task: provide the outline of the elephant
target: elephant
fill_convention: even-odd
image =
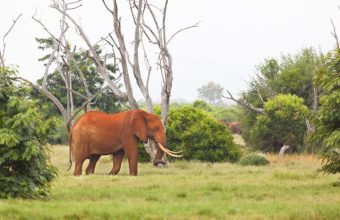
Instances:
[[[232,134],[241,134],[241,126],[240,122],[227,122],[227,125],[230,130]]]
[[[128,111],[111,114],[97,111],[91,111],[87,112],[79,118],[71,129],[70,133],[69,152],[69,161],[70,165],[69,170],[72,166],[72,157],[75,163],[74,176],[82,175],[82,168],[83,162],[87,159],[91,160],[86,170],[86,174],[93,174],[97,162],[102,155],[113,155],[113,167],[109,174],[115,175],[119,173],[124,154],[127,156],[129,167],[129,174],[135,176],[138,174],[138,139],[146,143],[150,139],[156,143],[157,149],[153,164],[156,166],[160,164],[165,164],[163,157],[164,153],[174,157],[182,157],[177,152],[171,151],[165,147],[167,143],[166,137],[162,122],[156,115],[140,110],[132,110]]]

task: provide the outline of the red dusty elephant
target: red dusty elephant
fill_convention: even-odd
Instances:
[[[114,114],[108,114],[101,112],[94,111],[88,112],[79,118],[71,130],[70,137],[70,168],[72,165],[72,156],[75,163],[74,175],[81,175],[83,162],[87,159],[91,160],[86,170],[86,174],[93,174],[97,162],[102,155],[113,155],[113,167],[109,174],[117,175],[120,170],[123,157],[126,155],[128,159],[130,175],[138,175],[138,150],[137,143],[139,139],[145,143],[150,139],[154,140],[157,144],[157,151],[155,156],[154,165],[158,165],[159,163],[166,164],[162,159],[164,153],[176,157],[181,157],[175,152],[171,151],[166,148],[166,136],[164,132],[163,126],[160,120],[156,115],[140,110],[133,110]]]
[[[227,125],[230,130],[232,134],[241,134],[241,126],[239,122],[228,122]]]

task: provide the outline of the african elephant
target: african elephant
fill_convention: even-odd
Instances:
[[[176,157],[182,157],[176,153],[179,153],[171,151],[166,148],[166,136],[164,132],[163,126],[160,120],[156,115],[140,110],[132,110],[130,111],[111,114],[95,111],[91,111],[86,113],[79,118],[71,130],[70,135],[70,168],[72,165],[72,156],[75,163],[74,175],[82,175],[82,164],[87,159],[91,160],[86,170],[86,174],[93,174],[97,162],[102,155],[113,155],[113,167],[109,174],[115,175],[119,173],[124,154],[128,159],[130,175],[137,175],[138,171],[137,162],[138,164],[138,150],[137,143],[139,139],[145,143],[151,138],[157,145],[157,151],[153,162],[156,167],[159,163],[166,164],[162,158],[164,153]]]
[[[228,122],[227,125],[230,130],[232,134],[241,134],[241,126],[239,122]]]

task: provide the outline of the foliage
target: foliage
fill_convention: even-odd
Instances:
[[[91,108],[95,108],[102,111],[111,113],[119,111],[121,108],[120,104],[112,92],[109,88],[104,89],[104,79],[97,74],[95,66],[85,50],[81,49],[73,52],[74,62],[71,62],[71,66],[67,65],[64,63],[60,63],[62,72],[61,74],[58,69],[48,75],[46,88],[61,101],[61,103],[66,107],[67,100],[66,89],[64,80],[62,74],[65,79],[65,72],[71,73],[72,89],[86,96],[85,88],[79,70],[82,72],[87,83],[89,91],[92,95],[103,89],[100,95],[91,102]],[[34,90],[31,95],[39,100],[39,104],[43,106],[44,111],[49,115],[61,114],[45,96]],[[38,38],[36,39],[39,44],[39,49],[44,50],[51,49],[53,41],[50,39],[44,39]],[[83,104],[84,98],[73,93],[73,98],[74,106],[79,107]],[[107,70],[112,81],[116,79],[115,75],[116,71],[115,67],[111,65],[107,65]],[[38,60],[45,61],[50,57],[48,55]],[[42,85],[43,77],[37,81],[38,84]],[[100,54],[99,48],[98,53]]]
[[[167,128],[168,147],[169,146],[176,151],[183,151],[184,160],[195,160],[215,162],[222,161],[228,161],[235,162],[241,157],[241,151],[234,143],[229,130],[202,110],[201,109],[197,109],[191,106],[183,106],[185,107],[174,108],[170,110]]]
[[[318,68],[323,67],[325,60],[323,55],[316,53],[314,49],[310,48],[305,48],[295,55],[284,55],[279,59],[271,58],[266,60],[256,67],[258,72],[256,76],[251,82],[248,89],[242,93],[242,100],[249,103],[255,107],[265,109],[265,115],[260,115],[245,108],[243,108],[239,118],[242,125],[242,136],[249,145],[261,150],[270,151],[278,151],[284,142],[288,144],[292,144],[296,146],[295,151],[305,150],[304,144],[304,137],[306,137],[305,120],[310,118],[314,102],[313,96],[314,88],[312,80]],[[286,114],[280,106],[280,103],[276,103],[276,108],[269,110],[270,106],[265,107],[269,101],[277,98],[280,94],[293,95],[302,99],[302,101],[295,102],[290,108],[285,101]],[[294,112],[305,113],[295,117]],[[287,130],[293,128],[292,133]],[[304,110],[306,106],[310,111]],[[305,107],[300,106],[303,102]],[[302,116],[306,117],[303,120]],[[280,112],[275,113],[276,110]],[[272,111],[271,113],[266,111]]]
[[[266,59],[261,64],[256,67],[257,73],[255,77],[251,82],[249,86],[249,89],[242,94],[242,98],[249,103],[250,103],[255,107],[263,108],[265,102],[279,94],[293,94],[304,99],[307,107],[311,107],[313,103],[313,85],[312,80],[317,67],[323,66],[323,54],[318,55],[313,48],[305,48],[295,55],[283,55],[280,60],[274,58]]]
[[[264,108],[266,114],[257,115],[254,129],[252,131],[251,135],[252,141],[251,143],[253,147],[265,151],[271,151],[278,152],[284,143],[292,147],[295,147],[295,151],[301,151],[302,149],[304,135],[306,128],[305,123],[305,119],[309,109],[303,104],[303,99],[293,95],[288,95],[280,94],[266,102]]]
[[[207,84],[197,89],[199,94],[199,97],[202,98],[207,101],[211,104],[220,104],[221,102],[222,97],[223,87],[217,83],[212,82],[208,82]]]
[[[239,116],[240,108],[237,106],[217,105],[211,105],[209,104],[203,100],[197,100],[193,102],[192,106],[195,108],[201,109],[213,116],[215,118],[219,121],[224,123],[228,122],[237,121],[239,120]]]
[[[31,198],[46,195],[50,187],[50,182],[56,177],[56,170],[49,161],[49,155],[44,144],[46,144],[46,135],[53,126],[53,121],[44,120],[38,110],[36,103],[27,99],[27,90],[20,85],[13,82],[12,78],[16,73],[14,70],[3,68],[0,71],[0,98],[2,105],[0,105],[0,190],[0,198],[16,197]]]
[[[315,118],[316,130],[314,136],[314,141],[324,146],[324,152],[322,156],[322,159],[324,163],[322,170],[327,173],[335,173],[340,172],[340,123],[340,51],[336,50],[328,54],[327,61],[327,65],[323,68],[318,69],[314,79],[315,85],[319,87],[321,91],[320,102],[320,106]]]
[[[264,156],[256,154],[249,154],[244,156],[240,159],[239,164],[241,164],[243,166],[264,166],[269,164],[269,161]]]
[[[50,144],[57,144],[68,145],[68,132],[67,132],[65,120],[60,116],[56,116],[58,117],[53,117],[54,123],[55,124],[54,129],[53,129],[48,133],[47,138],[47,142]]]

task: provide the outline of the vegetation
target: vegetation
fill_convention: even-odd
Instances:
[[[320,106],[319,110],[316,114],[315,118],[316,130],[314,136],[314,141],[324,146],[323,156],[324,165],[322,170],[327,173],[336,173],[340,172],[340,110],[340,54],[340,50],[336,50],[326,56],[326,62],[327,64],[325,68],[321,68],[315,73],[314,83],[321,89]]]
[[[231,135],[228,129],[206,113],[203,110],[195,108],[191,106],[183,106],[185,107],[174,108],[170,110],[167,128],[168,145],[176,151],[183,151],[183,158],[187,160],[196,160],[213,162],[224,161],[230,161],[235,162],[241,157],[241,151],[234,143]]]
[[[283,143],[295,148],[294,151],[301,151],[303,148],[303,143],[306,126],[305,121],[308,111],[307,107],[303,103],[303,99],[293,95],[289,95],[280,94],[269,100],[265,104],[264,108],[266,114],[261,114],[256,117],[255,125],[252,131],[250,140],[251,140],[250,144],[257,149],[264,151],[278,152],[283,145]]]
[[[240,159],[239,164],[243,166],[264,166],[269,164],[269,161],[264,156],[252,153],[244,156]]]
[[[260,116],[257,112],[251,111],[247,108],[243,108],[241,116],[242,132],[242,136],[249,145],[260,150],[277,152],[284,143],[293,146],[293,151],[302,151],[317,152],[322,146],[315,145],[311,148],[307,138],[311,130],[307,129],[306,123],[309,123],[313,114],[316,110],[318,104],[316,96],[317,89],[317,85],[313,85],[313,78],[318,68],[321,68],[325,66],[324,56],[315,52],[312,48],[302,49],[297,55],[284,55],[280,60],[273,58],[267,59],[257,67],[258,72],[256,76],[252,81],[248,89],[242,95],[242,100],[254,107],[264,109],[264,114]]]
[[[213,105],[209,104],[203,100],[197,100],[193,102],[192,105],[194,108],[198,108],[203,110],[211,115],[219,121],[223,123],[235,121],[237,121],[239,120],[239,116],[240,108],[236,106],[218,105]]]
[[[70,64],[60,61],[60,65],[63,72],[60,74],[58,67],[51,73],[47,79],[46,89],[51,92],[64,106],[67,106],[67,100],[65,82],[64,82],[66,75],[70,73],[72,89],[81,94],[85,94],[89,93],[93,95],[102,90],[103,90],[97,97],[96,99],[91,102],[91,108],[110,113],[120,111],[121,107],[120,104],[113,93],[111,89],[104,87],[104,79],[98,75],[97,71],[92,59],[88,56],[87,51],[80,49],[72,53],[73,59]],[[31,95],[39,101],[39,103],[43,108],[47,115],[60,115],[59,111],[49,99],[38,91],[33,90]],[[45,51],[51,49],[54,42],[51,38],[46,39],[40,38],[35,39],[39,44],[39,49]],[[81,96],[73,94],[73,105],[76,107],[80,107],[86,100]],[[106,65],[109,75],[110,80],[115,80],[115,74],[116,70],[113,65]],[[47,62],[49,58],[50,54],[38,59],[43,62]],[[86,81],[88,91],[87,92],[83,84],[82,75]],[[37,84],[41,85],[43,81],[43,78],[37,80]],[[67,57],[67,51],[62,50],[63,56]],[[96,48],[98,54],[102,54],[100,50]],[[56,58],[53,62],[57,62]]]
[[[89,176],[73,177],[71,171],[67,171],[68,146],[54,146],[52,152],[52,161],[59,169],[59,176],[54,182],[49,199],[25,200],[16,199],[0,200],[0,219],[135,219],[281,219],[337,219],[340,209],[340,189],[331,185],[339,176],[335,175],[323,175],[317,171],[320,167],[320,162],[316,157],[301,155],[285,155],[284,159],[271,155],[267,155],[271,165],[262,167],[248,166],[244,167],[237,164],[223,163],[206,163],[178,161],[170,164],[168,168],[160,169],[155,168],[149,164],[139,164],[140,175],[136,177],[129,177],[127,161],[123,161],[121,173],[117,176],[108,176],[107,174],[113,164],[109,156],[100,159],[96,169],[95,175]]]
[[[31,198],[45,195],[49,190],[51,181],[56,177],[56,171],[49,161],[49,155],[45,146],[46,142],[46,136],[53,125],[53,121],[45,120],[37,108],[35,102],[26,99],[27,95],[27,89],[15,83],[11,77],[15,77],[16,71],[6,68],[0,68],[0,104],[0,138],[0,198],[16,197]]]

